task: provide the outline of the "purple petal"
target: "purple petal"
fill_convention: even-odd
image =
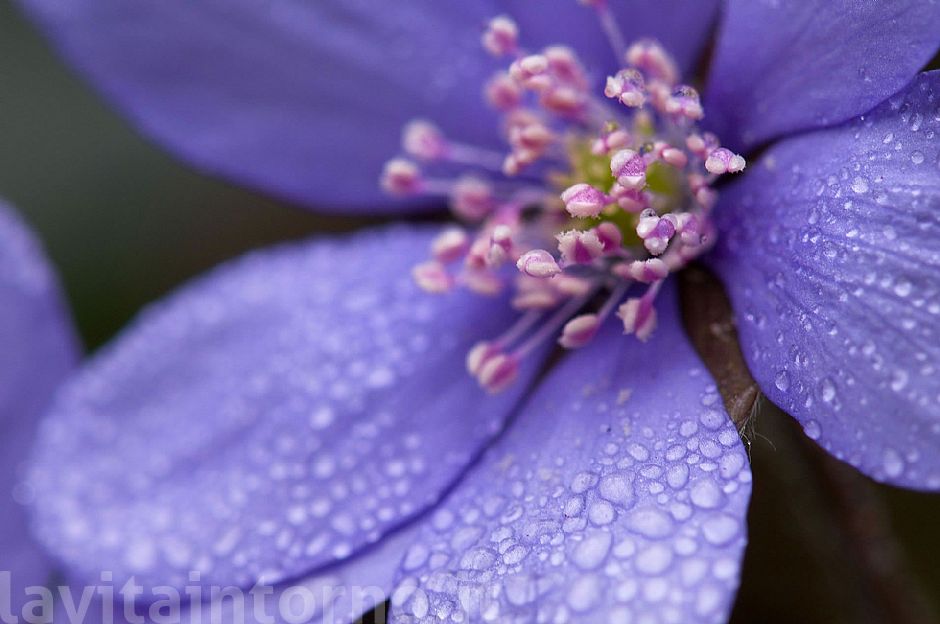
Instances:
[[[650,37],[657,39],[676,59],[682,70],[691,71],[697,61],[714,24],[718,9],[718,0],[707,0],[691,3],[685,0],[660,0],[654,3],[642,0],[618,0],[608,3],[628,44],[639,38]],[[605,77],[601,72],[615,72],[624,61],[614,57],[609,44],[599,30],[594,12],[585,8],[578,0],[544,0],[535,7],[530,0],[498,0],[493,10],[513,16],[519,23],[524,44],[543,45],[559,43],[572,47],[594,71],[598,80]]]
[[[647,344],[625,337],[611,323],[590,345],[568,357],[542,385],[511,428],[432,516],[428,528],[406,553],[393,599],[393,623],[436,622],[441,615],[462,612],[463,621],[725,622],[738,584],[740,562],[746,541],[745,516],[751,488],[751,475],[743,446],[710,377],[682,334],[674,291],[667,287],[661,296],[661,326]]]
[[[383,162],[399,151],[400,128],[410,118],[427,115],[453,136],[477,144],[497,146],[497,118],[482,105],[482,84],[498,66],[480,48],[479,37],[486,20],[504,11],[518,16],[526,46],[566,43],[585,50],[586,61],[601,77],[614,63],[590,10],[571,0],[540,2],[473,0],[443,3],[426,0],[317,0],[198,0],[190,2],[93,0],[78,3],[55,0],[21,0],[69,58],[149,136],[205,171],[216,173],[309,206],[357,212],[394,211],[407,207],[384,198],[377,185]],[[635,0],[614,3],[628,36],[653,35],[674,47],[682,60],[691,61],[703,43],[712,21],[716,0],[695,3],[694,9],[682,0],[656,4]]]
[[[306,624],[353,624],[364,614],[388,599],[398,564],[406,549],[416,537],[420,522],[385,537],[376,545],[310,576],[275,586],[256,586],[248,590],[231,587],[211,589],[191,586],[178,599],[174,589],[166,587],[143,588],[105,582],[89,586],[75,582],[65,590],[56,588],[61,598],[55,602],[53,622],[57,624],[109,622],[101,597],[106,592],[116,598],[111,608],[116,623],[155,624],[169,622],[184,624],[207,624],[211,622],[230,622],[238,624],[295,624],[302,621]],[[83,598],[88,604],[84,617],[70,618],[67,602],[75,613],[81,614]],[[212,591],[224,591],[213,596]]]
[[[710,124],[726,143],[741,150],[785,134],[839,123],[869,110],[906,85],[940,47],[940,4],[918,0],[897,0],[889,3],[864,0],[819,1],[799,0],[731,0],[727,3],[705,104]]]
[[[489,398],[465,371],[465,354],[476,340],[497,334],[511,322],[514,314],[503,301],[465,294],[434,297],[419,291],[412,283],[410,267],[424,257],[434,230],[399,227],[252,254],[213,272],[142,315],[118,341],[96,357],[67,385],[43,428],[33,477],[39,536],[81,576],[96,577],[100,570],[113,571],[116,582],[134,575],[143,586],[184,583],[190,570],[200,570],[204,584],[276,583],[349,556],[434,502],[496,431],[526,385],[524,376],[513,392]]]
[[[936,279],[940,268],[940,142],[940,71],[921,75],[909,88],[868,114],[844,126],[791,139],[777,145],[721,196],[718,212],[722,234],[714,264],[724,278],[738,314],[744,354],[754,375],[769,398],[800,420],[808,434],[835,455],[881,481],[917,488],[940,489],[940,285]]]
[[[23,587],[43,584],[50,578],[52,568],[49,561],[28,534],[25,510],[20,503],[30,494],[17,486],[22,476],[20,470],[34,437],[39,415],[47,405],[55,388],[76,360],[77,344],[66,317],[57,282],[38,243],[4,203],[0,201],[0,354],[0,510],[0,575],[9,573],[9,581],[0,576],[0,614],[4,613],[10,597],[14,611],[21,607]],[[10,596],[5,595],[8,581],[12,592]]]

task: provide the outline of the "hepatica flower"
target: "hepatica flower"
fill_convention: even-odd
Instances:
[[[392,622],[719,622],[726,618],[737,587],[751,477],[745,451],[713,382],[681,331],[671,274],[698,258],[722,276],[736,309],[744,355],[763,392],[801,422],[810,438],[877,480],[917,489],[940,489],[940,294],[936,276],[940,260],[940,76],[918,72],[939,46],[940,5],[921,2],[726,2],[702,97],[686,82],[718,14],[714,2],[466,2],[124,1],[29,0],[26,4],[72,59],[152,136],[198,165],[300,202],[355,212],[429,210],[447,198],[462,227],[397,226],[254,253],[200,279],[151,309],[71,379],[45,422],[32,469],[37,534],[78,579],[94,579],[101,571],[150,586],[278,584],[280,595],[302,588],[374,586],[392,594]],[[351,621],[361,611],[338,598],[305,615]],[[570,352],[537,379],[556,341]],[[385,163],[404,124],[404,156]]]

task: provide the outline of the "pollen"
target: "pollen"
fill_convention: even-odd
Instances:
[[[478,344],[468,355],[468,371],[491,393],[511,385],[523,358],[552,340],[568,350],[585,346],[609,317],[616,316],[634,339],[647,340],[656,328],[656,298],[664,280],[712,247],[715,237],[712,213],[717,193],[712,187],[718,177],[743,171],[745,158],[720,145],[719,138],[696,127],[705,115],[697,90],[681,82],[677,63],[657,41],[644,38],[628,46],[604,1],[582,2],[594,10],[621,68],[597,86],[573,49],[559,44],[540,50],[525,50],[524,35],[510,16],[496,16],[480,36],[483,47],[495,57],[505,59],[508,66],[483,85],[484,100],[501,115],[506,148],[503,152],[451,140],[429,120],[413,120],[403,129],[403,157],[393,158],[383,171],[382,187],[396,195],[428,195],[448,198],[456,222],[434,241],[427,260],[413,269],[414,280],[423,290],[437,294],[464,287],[484,297],[511,291],[511,303],[521,314],[502,336]],[[462,168],[465,173],[453,178],[447,176]]]

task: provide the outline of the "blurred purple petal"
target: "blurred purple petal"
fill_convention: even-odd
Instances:
[[[487,19],[506,11],[519,19],[524,44],[533,47],[562,42],[582,51],[599,81],[615,63],[590,10],[571,0],[539,2],[476,0],[443,3],[430,0],[317,0],[196,0],[187,2],[159,0],[89,0],[79,3],[56,0],[21,0],[69,58],[149,136],[207,172],[216,173],[315,208],[351,212],[392,212],[408,208],[381,195],[378,180],[383,162],[398,152],[401,125],[415,116],[428,116],[454,136],[475,144],[497,145],[497,118],[482,105],[482,84],[499,65],[482,51],[478,38]],[[690,4],[682,0],[655,3],[635,0],[616,3],[615,10],[629,38],[645,35],[660,37],[683,61],[692,62],[712,24],[716,0]]]
[[[183,624],[208,624],[212,622],[243,624],[353,624],[363,615],[388,599],[398,562],[419,531],[420,521],[383,538],[379,543],[310,576],[291,581],[278,586],[241,589],[232,587],[216,588],[214,598],[210,589],[199,591],[190,588],[177,599],[171,588],[152,588],[141,595],[114,583],[100,583],[91,587],[73,583],[66,591],[58,590],[62,598],[55,605],[54,624],[93,624],[110,621],[106,610],[110,608],[115,624],[162,624],[168,622]],[[71,618],[66,602],[74,604],[74,612],[80,615],[83,593],[87,596],[88,607],[84,617]],[[100,600],[105,591],[117,598],[109,608]],[[169,598],[170,604],[160,603]]]
[[[746,538],[745,519],[752,479],[744,448],[711,379],[682,334],[674,291],[667,287],[661,296],[661,325],[647,344],[622,338],[620,325],[611,324],[584,350],[572,354],[547,377],[505,437],[498,442],[433,515],[425,532],[405,554],[393,599],[393,623],[435,622],[440,615],[462,612],[463,621],[692,622],[725,622],[736,590]]]
[[[869,110],[905,86],[940,48],[940,4],[921,0],[895,0],[891,2],[874,2],[867,0],[730,0],[727,4],[710,77],[706,103],[708,122],[725,142],[738,149],[749,148],[784,134],[839,123]]]
[[[940,142],[940,72],[931,72],[867,115],[848,124],[785,141],[771,149],[740,182],[723,191],[717,212],[723,234],[713,263],[724,278],[737,311],[744,353],[753,374],[769,398],[800,420],[808,434],[835,455],[881,481],[915,488],[940,489],[940,260]]]
[[[29,492],[17,486],[22,475],[20,470],[32,443],[39,417],[50,401],[54,390],[76,361],[77,345],[64,309],[57,282],[38,243],[4,203],[0,201],[0,354],[0,500],[0,574],[10,573],[11,596],[6,595],[7,580],[0,578],[0,615],[11,603],[15,613],[25,600],[24,587],[46,583],[51,574],[52,565],[28,534],[25,509],[20,504],[29,497]]]
[[[204,584],[277,583],[347,557],[433,503],[497,430],[525,387],[525,375],[512,392],[489,398],[465,371],[464,355],[478,338],[498,334],[515,315],[501,300],[462,294],[434,297],[416,290],[409,268],[423,257],[435,230],[398,227],[256,253],[218,269],[143,314],[120,339],[97,356],[67,385],[42,429],[34,476],[39,536],[80,575],[94,578],[102,570],[113,571],[116,583],[134,574],[142,585],[183,584],[189,570],[200,570]]]

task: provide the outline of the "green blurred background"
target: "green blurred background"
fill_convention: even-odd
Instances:
[[[141,308],[189,278],[226,259],[253,248],[323,232],[346,231],[367,225],[367,221],[316,215],[198,174],[146,142],[61,63],[42,39],[7,0],[0,0],[0,194],[14,204],[39,234],[61,275],[78,326],[88,349],[94,350],[115,334]],[[874,589],[859,580],[857,562],[840,549],[839,525],[828,521],[826,497],[819,495],[807,463],[797,458],[806,443],[792,424],[773,409],[762,410],[752,438],[756,490],[750,518],[751,535],[742,587],[733,619],[737,622],[877,622],[894,620],[868,603]],[[908,562],[911,576],[902,581],[935,605],[940,602],[940,498],[873,485],[875,495],[900,538],[900,556]]]

